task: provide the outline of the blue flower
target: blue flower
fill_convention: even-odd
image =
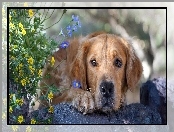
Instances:
[[[75,88],[80,88],[81,86],[80,82],[76,80],[72,81],[72,87]]]
[[[72,29],[70,25],[68,26],[67,27],[67,33],[70,38],[72,35]]]
[[[67,33],[70,38],[72,35],[72,31],[70,31]]]
[[[75,24],[79,26],[77,27],[81,27],[81,23],[79,19],[79,16],[72,15],[72,21],[75,21],[77,23]]]
[[[72,21],[78,22],[79,20],[79,16],[72,15]]]
[[[71,26],[69,26],[71,25],[67,26],[67,31],[71,31]]]
[[[69,46],[69,42],[68,41],[64,41],[60,44],[60,48],[63,48],[64,49],[68,47]]]

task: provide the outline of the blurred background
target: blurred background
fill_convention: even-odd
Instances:
[[[169,35],[167,39],[166,36],[166,9],[67,9],[67,11],[64,15],[59,23],[46,30],[46,35],[51,37],[55,37],[59,40],[59,37],[56,37],[61,29],[67,26],[71,20],[71,15],[78,15],[81,22],[81,28],[78,28],[77,32],[73,33],[72,38],[81,35],[85,36],[90,33],[97,31],[107,31],[105,32],[116,34],[121,36],[132,42],[132,46],[133,45],[137,54],[141,60],[143,65],[144,71],[144,75],[145,79],[152,79],[155,77],[166,77],[166,38],[168,41],[168,57],[173,56],[173,52],[174,44],[172,45],[173,37]],[[62,14],[63,9],[51,9],[49,10],[41,10],[41,14],[51,16],[45,23],[45,28],[49,27],[49,26],[58,21]],[[106,3],[106,5],[99,3],[81,3],[80,5],[85,7],[92,6],[106,6],[110,7],[115,6],[113,7],[122,6],[131,6],[131,3],[122,3],[119,2],[115,3]],[[38,2],[33,6],[50,7],[52,6],[55,7],[55,3],[53,2],[46,3],[42,2]],[[74,3],[65,3],[57,2],[56,5],[59,6],[64,6],[66,7],[79,6]],[[173,62],[168,59],[168,72],[170,72],[169,78],[173,77],[171,73],[172,72],[172,66]],[[172,27],[168,29],[172,31]],[[170,13],[170,11],[167,12]]]

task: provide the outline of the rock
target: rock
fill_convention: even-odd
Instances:
[[[143,104],[138,103],[134,104],[131,104],[120,109],[116,112],[112,112],[108,114],[102,113],[97,111],[93,113],[84,115],[71,106],[71,104],[64,103],[60,103],[62,104],[59,104],[54,107],[55,109],[53,119],[53,124],[161,124],[161,118],[158,112],[156,112],[152,110],[148,107],[143,105]]]
[[[142,86],[140,90],[140,103],[144,104],[145,105],[150,107],[151,109],[156,111],[160,113],[162,120],[162,124],[167,124],[167,105],[166,101],[167,103],[166,96],[166,79],[164,78],[154,78],[153,80],[149,80],[145,83]]]
[[[93,113],[84,115],[80,112],[75,109],[71,104],[67,103],[61,103],[54,106],[54,112],[55,113],[51,114],[48,112],[48,108],[42,108],[44,109],[34,111],[30,113],[30,119],[33,118],[38,120],[39,122],[39,124],[46,124],[52,117],[52,121],[48,123],[51,124],[160,124],[162,123],[160,115],[158,112],[153,110],[149,107],[139,103],[132,104],[125,106],[121,108],[117,111],[116,112],[104,113],[97,111],[96,111]],[[26,122],[27,124],[31,122]]]

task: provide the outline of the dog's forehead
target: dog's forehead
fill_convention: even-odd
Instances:
[[[104,49],[102,48],[108,48],[106,49],[112,48],[119,49],[117,50],[121,49],[124,50],[122,49],[127,49],[128,47],[128,42],[124,39],[123,38],[116,35],[110,34],[102,34],[100,35],[99,35],[94,38],[93,38],[91,42],[92,42],[92,46],[93,46],[100,49],[100,48]]]

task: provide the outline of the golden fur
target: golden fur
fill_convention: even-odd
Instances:
[[[52,100],[51,105],[56,104],[63,102],[72,102],[73,106],[83,113],[88,113],[92,112],[96,109],[106,112],[114,110],[118,110],[123,103],[129,104],[132,97],[139,101],[139,94],[138,83],[141,77],[143,68],[139,59],[136,55],[134,51],[132,46],[127,41],[122,38],[115,35],[101,32],[96,32],[84,37],[77,38],[70,41],[70,46],[66,49],[60,49],[54,53],[55,63],[53,67],[48,62],[45,66],[43,70],[43,77],[49,72],[51,77],[48,79],[43,79],[40,83],[41,90],[41,94],[46,94],[47,90],[46,84],[47,85],[53,84],[62,91],[61,94],[55,94]],[[81,88],[73,88],[71,84],[73,80],[79,80],[81,83]],[[47,101],[41,101],[40,107],[44,105],[48,105]],[[96,66],[91,64],[91,60],[96,62]],[[108,92],[107,96],[105,96],[105,92]],[[68,87],[68,90],[62,90]],[[135,89],[135,95],[132,93]],[[104,85],[104,91],[102,90]],[[107,87],[110,89],[108,91]],[[67,59],[64,61],[62,60]]]

